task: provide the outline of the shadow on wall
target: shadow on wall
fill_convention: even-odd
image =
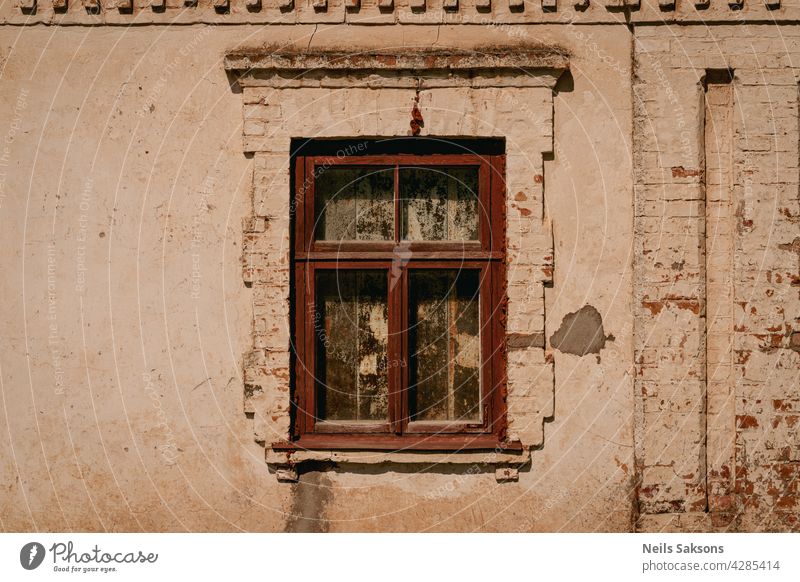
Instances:
[[[292,493],[293,503],[285,525],[284,531],[288,533],[326,533],[329,529],[329,523],[324,516],[325,510],[333,496],[332,483],[328,476],[317,467],[304,474],[299,476],[298,482],[292,485]]]

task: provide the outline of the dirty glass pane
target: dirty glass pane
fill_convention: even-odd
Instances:
[[[315,196],[315,234],[317,240],[333,241],[376,240],[394,240],[394,169],[385,167],[355,168],[354,167],[316,167]]]
[[[400,168],[399,173],[399,190],[402,208],[402,233],[404,239],[419,241],[458,241],[479,240],[478,167],[456,167],[434,166]]]
[[[409,305],[410,407],[412,420],[439,421],[480,421],[480,341],[479,308],[479,270],[410,270],[409,275]]]
[[[370,421],[387,419],[388,377],[387,355],[388,343],[388,302],[387,275],[385,271],[371,270],[324,270],[316,273],[316,315],[314,321],[314,332],[316,336],[317,388],[318,416],[321,420]]]

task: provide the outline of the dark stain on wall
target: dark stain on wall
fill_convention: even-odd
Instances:
[[[586,305],[579,310],[568,314],[564,317],[559,328],[550,338],[550,344],[561,352],[581,356],[589,354],[599,354],[600,350],[604,348],[607,341],[614,341],[613,335],[605,335],[602,318],[599,312],[592,305]]]
[[[325,510],[333,495],[331,482],[324,472],[316,471],[301,475],[298,482],[293,487],[293,502],[291,512],[286,522],[285,531],[291,533],[323,533],[328,531],[329,523],[325,517]]]

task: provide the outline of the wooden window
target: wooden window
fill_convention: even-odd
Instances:
[[[505,243],[504,158],[501,154],[406,154],[341,156],[311,155],[295,156],[293,272],[294,333],[293,443],[274,443],[273,448],[416,450],[441,450],[517,448],[505,442],[504,280]]]

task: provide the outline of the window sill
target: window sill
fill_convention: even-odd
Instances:
[[[495,434],[427,435],[410,435],[404,436],[368,434],[358,435],[340,435],[332,434],[309,434],[302,436],[298,441],[273,443],[271,448],[275,451],[332,450],[363,451],[385,451],[402,453],[408,451],[429,451],[457,453],[467,451],[521,452],[523,448],[519,441],[506,442],[500,441]]]
[[[420,471],[436,472],[436,466],[478,466],[494,468],[497,481],[517,481],[519,468],[530,462],[530,451],[519,442],[499,443],[493,435],[486,435],[469,447],[446,446],[441,441],[434,446],[420,442],[414,447],[398,445],[396,440],[390,448],[384,443],[374,443],[371,449],[364,444],[357,445],[352,442],[350,447],[324,447],[300,445],[300,441],[289,443],[275,443],[266,449],[266,462],[279,481],[292,482],[297,481],[297,472],[303,463],[334,463],[341,468],[350,465],[352,470],[357,465],[395,464],[402,465],[417,465]],[[476,441],[474,435],[471,440]]]

